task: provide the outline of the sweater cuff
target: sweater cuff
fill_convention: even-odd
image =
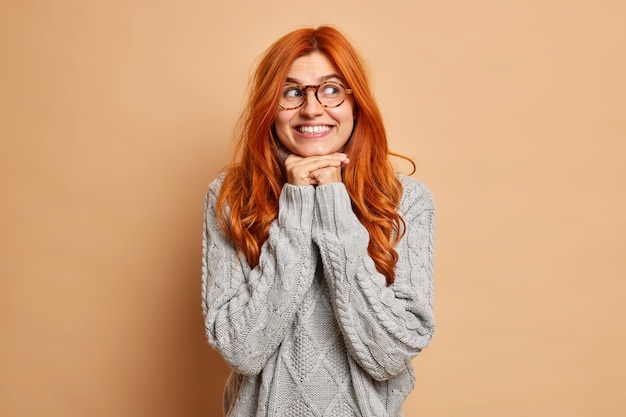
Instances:
[[[319,212],[319,219],[322,230],[337,235],[341,235],[347,232],[355,232],[363,227],[353,211],[350,197],[343,183],[332,183],[317,187],[316,194],[317,205]]]
[[[282,227],[297,229],[310,232],[312,227],[313,214],[315,203],[314,198],[315,194],[315,190],[313,186],[295,186],[291,184],[284,184],[279,200],[279,208],[278,217],[279,223]]]

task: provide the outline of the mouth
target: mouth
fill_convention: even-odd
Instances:
[[[295,127],[295,130],[303,134],[319,134],[327,132],[331,130],[333,126],[327,125],[301,125]]]

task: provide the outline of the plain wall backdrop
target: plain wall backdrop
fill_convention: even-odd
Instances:
[[[0,235],[0,415],[6,417],[219,416],[227,366],[205,341],[200,301],[200,271],[203,198],[209,182],[230,159],[233,127],[244,100],[248,77],[258,55],[278,37],[300,26],[334,24],[353,40],[369,64],[393,149],[416,159],[418,177],[432,189],[438,208],[435,276],[437,332],[431,346],[414,360],[418,384],[405,405],[406,417],[621,416],[626,408],[626,318],[624,301],[626,286],[626,208],[624,159],[626,154],[626,3],[621,1],[563,0],[337,1],[321,0],[316,2],[258,1],[25,0],[0,2]]]

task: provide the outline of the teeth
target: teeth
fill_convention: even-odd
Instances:
[[[324,132],[330,130],[330,126],[322,126],[316,125],[318,126],[302,126],[298,127],[298,131],[302,133],[319,133]]]

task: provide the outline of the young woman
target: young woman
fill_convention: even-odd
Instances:
[[[324,26],[314,29],[300,29],[283,36],[266,51],[253,76],[249,99],[240,123],[240,142],[234,163],[211,184],[207,195],[203,253],[203,304],[208,341],[233,368],[223,396],[225,416],[299,416],[364,417],[402,416],[401,405],[415,384],[410,360],[430,342],[434,330],[432,266],[433,262],[434,208],[430,193],[418,180],[393,172],[385,131],[361,58],[346,38],[338,30]]]

